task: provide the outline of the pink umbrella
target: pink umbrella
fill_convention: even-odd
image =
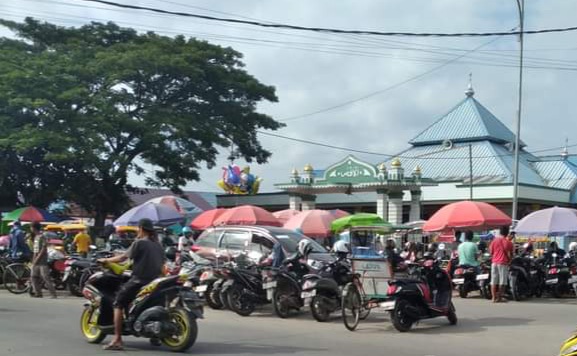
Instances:
[[[283,225],[285,228],[293,230],[301,230],[304,235],[316,238],[324,238],[330,236],[331,230],[331,224],[336,218],[336,216],[325,210],[307,210],[293,217]]]
[[[204,212],[199,215],[191,222],[190,227],[197,230],[203,230],[215,225],[214,221],[228,209],[220,208],[216,209],[208,210]]]
[[[10,237],[9,235],[3,235],[5,236],[0,236],[0,246],[7,246],[9,245],[9,241]]]
[[[275,226],[279,227],[283,225],[273,214],[262,208],[249,205],[245,205],[229,209],[222,214],[214,221],[214,225],[254,225]]]
[[[340,218],[350,215],[351,214],[347,212],[339,209],[333,209],[335,210],[330,210],[330,213],[334,215],[337,219]]]
[[[287,209],[279,211],[271,213],[283,224],[284,224],[294,216],[299,214],[301,211],[293,209]]]
[[[511,218],[493,205],[487,203],[475,201],[462,201],[446,205],[439,210],[423,225],[422,230],[428,232],[441,231],[453,229],[466,228],[480,230],[502,226],[509,226],[511,223]]]

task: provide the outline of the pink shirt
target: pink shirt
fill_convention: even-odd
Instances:
[[[499,265],[507,265],[510,263],[513,252],[513,243],[503,236],[498,236],[500,237],[495,238],[491,244],[489,249],[492,255],[492,263]]]

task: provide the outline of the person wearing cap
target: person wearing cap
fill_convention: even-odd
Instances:
[[[104,263],[118,263],[129,259],[133,261],[131,278],[122,286],[116,296],[114,303],[114,324],[115,332],[114,337],[110,344],[104,347],[105,350],[123,350],[122,332],[123,330],[123,314],[125,310],[136,296],[142,287],[161,275],[165,258],[163,249],[156,234],[152,221],[149,219],[140,219],[137,238],[131,245],[125,253],[110,258],[100,259],[99,262]]]
[[[33,245],[33,255],[31,271],[32,291],[31,297],[42,298],[42,281],[50,293],[52,298],[57,298],[56,291],[50,275],[50,270],[48,266],[48,258],[47,243],[48,237],[42,232],[42,228],[40,222],[33,222],[31,225],[31,234]]]

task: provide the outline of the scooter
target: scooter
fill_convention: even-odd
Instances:
[[[389,283],[387,294],[393,299],[381,304],[387,312],[389,311],[393,326],[400,332],[406,332],[410,330],[413,324],[420,320],[438,317],[447,317],[451,325],[455,325],[458,321],[455,308],[452,302],[452,285],[448,272],[440,268],[436,260],[428,259],[423,262],[420,279],[404,279],[394,280]]]
[[[476,267],[465,265],[460,265],[455,269],[454,273],[454,277],[452,281],[454,285],[458,288],[460,298],[467,298],[468,293],[479,290],[479,285],[477,281],[477,271]]]
[[[544,274],[541,268],[535,264],[531,258],[523,256],[517,256],[512,259],[509,270],[508,283],[508,291],[510,295],[516,302],[534,296],[541,297],[544,288],[545,278]]]
[[[577,279],[573,278],[573,275],[577,274],[575,266],[572,259],[567,259],[557,255],[557,253],[552,253],[551,256],[552,259],[544,264],[546,273],[545,285],[545,289],[551,293],[555,298],[559,298],[565,294],[571,293],[577,290]]]
[[[187,350],[194,345],[198,334],[197,319],[203,317],[203,310],[201,301],[191,289],[182,285],[185,279],[180,276],[159,277],[143,287],[138,293],[136,298],[126,310],[123,325],[124,334],[139,337],[149,338],[152,345],[165,344],[171,351],[182,352]],[[114,333],[113,318],[113,302],[115,294],[119,289],[131,276],[126,272],[128,265],[123,266],[112,263],[108,263],[103,266],[107,271],[94,273],[89,279],[83,289],[83,295],[89,301],[85,304],[81,317],[81,330],[88,343],[101,343],[107,335]]]

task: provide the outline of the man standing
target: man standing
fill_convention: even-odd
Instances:
[[[129,259],[133,260],[132,271],[132,276],[121,288],[117,294],[114,303],[114,324],[115,332],[114,337],[110,344],[104,347],[105,350],[123,350],[122,332],[123,330],[123,315],[124,311],[136,296],[138,292],[142,287],[161,275],[164,263],[164,252],[162,247],[155,232],[153,224],[150,219],[141,219],[139,223],[139,228],[137,238],[125,253],[108,259],[100,259],[99,262],[104,263],[117,263]]]
[[[46,237],[41,230],[41,225],[38,221],[31,224],[31,232],[33,240],[33,256],[31,274],[33,292],[31,297],[42,298],[42,280],[50,292],[52,298],[56,298],[56,291],[52,282],[48,265],[48,257]]]
[[[464,265],[473,267],[478,268],[479,264],[477,260],[479,252],[476,244],[472,242],[474,234],[470,229],[465,232],[465,242],[461,243],[458,248],[459,262],[460,265]]]
[[[86,258],[88,254],[91,242],[91,238],[86,232],[86,230],[82,230],[75,236],[73,241],[72,243],[75,247],[78,254],[83,257]]]
[[[507,284],[509,265],[512,259],[513,253],[513,243],[508,239],[509,233],[509,226],[504,226],[500,228],[500,236],[498,236],[494,239],[489,248],[492,256],[491,277],[491,283],[492,299],[493,303],[505,302],[502,296]]]
[[[28,261],[30,257],[30,250],[27,245],[25,239],[25,234],[21,227],[21,222],[17,220],[13,222],[13,226],[9,234],[9,241],[10,257],[14,260],[19,260]]]

